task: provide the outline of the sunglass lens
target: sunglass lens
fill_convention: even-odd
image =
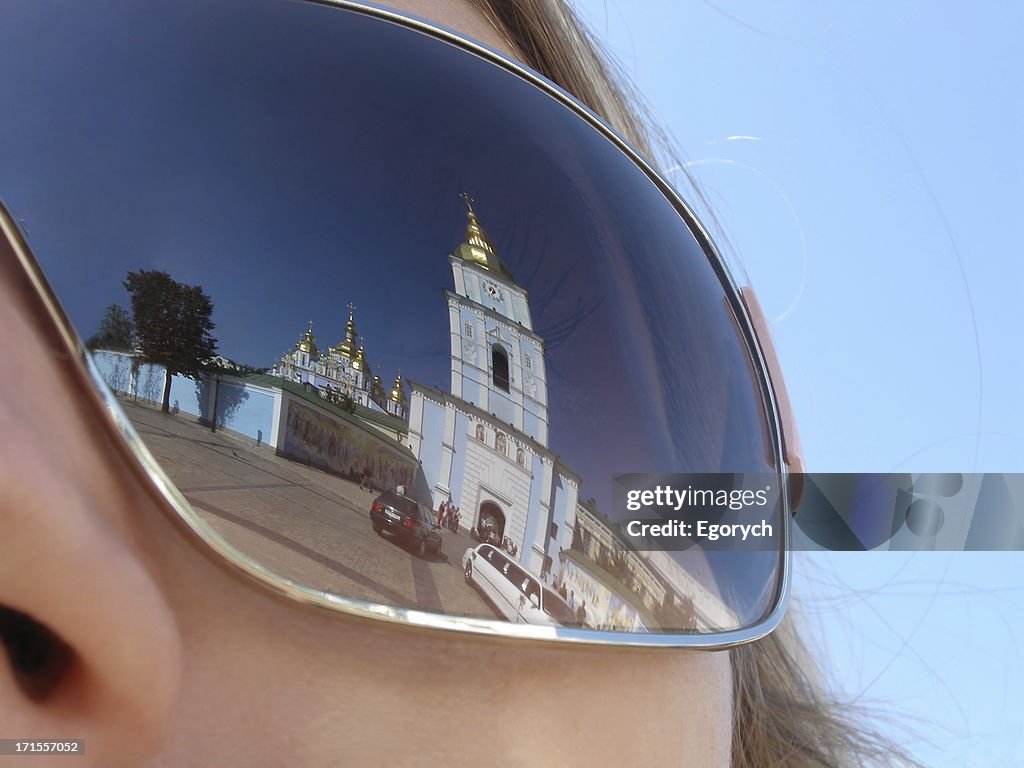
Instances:
[[[706,633],[753,627],[776,607],[782,575],[781,532],[755,552],[639,544],[621,531],[630,513],[616,505],[613,478],[622,473],[741,472],[777,476],[763,393],[727,284],[675,208],[646,174],[596,128],[535,85],[449,44],[364,14],[312,3],[246,2],[105,3],[102,8],[14,1],[0,9],[0,71],[23,74],[0,79],[7,116],[0,126],[0,189],[24,228],[48,278],[128,420],[196,513],[245,556],[300,585],[355,600],[452,616],[629,632]]]

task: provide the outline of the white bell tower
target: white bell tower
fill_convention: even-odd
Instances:
[[[451,336],[451,394],[494,415],[546,447],[548,439],[547,395],[544,341],[533,332],[528,295],[501,260],[480,224],[473,206],[474,200],[464,193],[467,210],[466,239],[448,259],[453,271],[455,291],[445,291],[449,309]]]

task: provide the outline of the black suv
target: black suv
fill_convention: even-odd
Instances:
[[[393,491],[386,491],[377,497],[371,505],[370,514],[373,530],[379,534],[386,532],[390,533],[413,549],[421,558],[429,553],[440,554],[442,539],[439,527],[436,525],[431,511],[410,498]]]

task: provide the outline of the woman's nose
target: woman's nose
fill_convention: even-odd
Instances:
[[[122,460],[102,427],[104,417],[76,383],[70,351],[63,348],[8,241],[0,241],[0,580],[0,632],[7,657],[0,660],[0,720],[7,738],[85,739],[85,764],[110,765],[137,762],[156,747],[175,704],[182,662],[176,623],[131,533],[130,517],[143,511],[130,472],[118,471]]]

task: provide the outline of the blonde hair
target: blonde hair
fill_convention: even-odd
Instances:
[[[867,726],[867,713],[835,698],[826,689],[805,644],[788,617],[770,637],[730,650],[733,685],[733,768],[766,768],[770,767],[814,768],[874,765],[916,765],[903,751]],[[656,166],[686,168],[676,160],[678,153],[667,137],[648,117],[650,112],[622,72],[564,0],[471,0],[527,65],[568,91],[595,112]],[[685,175],[686,195],[697,198],[708,208],[698,186]]]

